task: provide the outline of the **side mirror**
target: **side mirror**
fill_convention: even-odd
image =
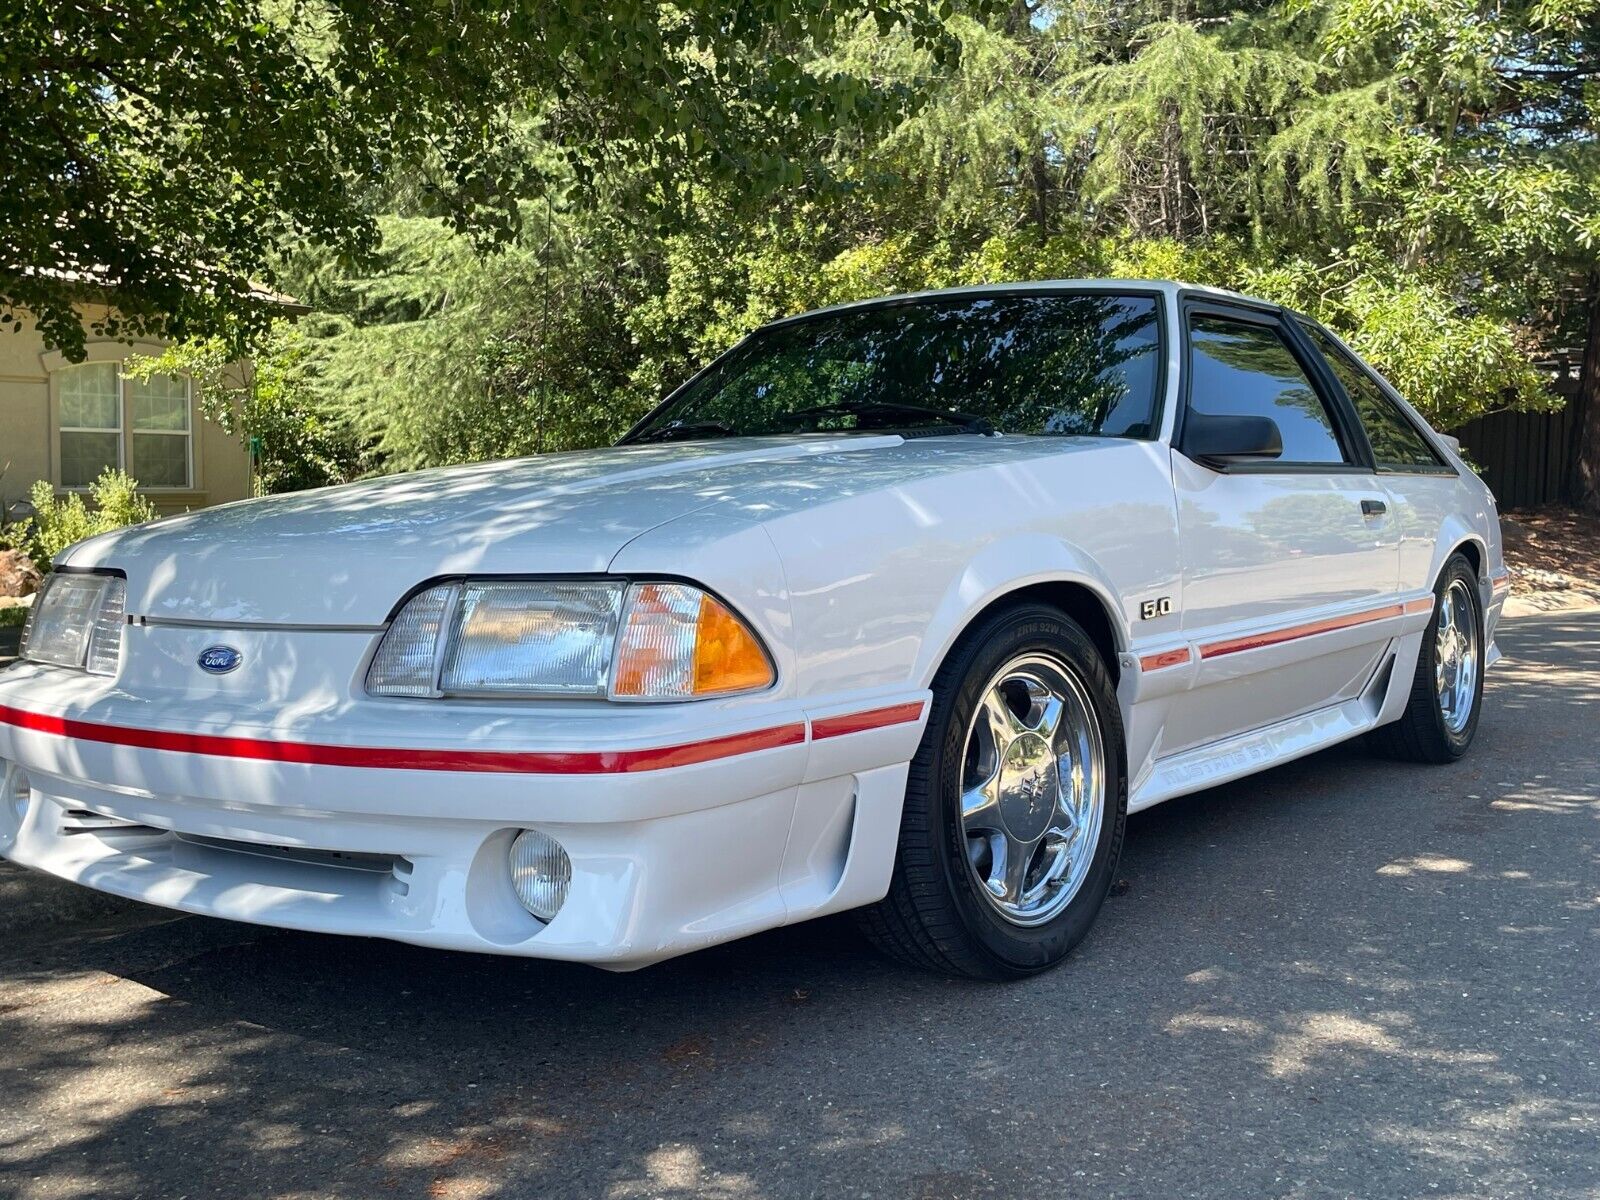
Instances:
[[[1185,418],[1181,449],[1188,457],[1214,470],[1222,470],[1235,464],[1276,459],[1283,453],[1281,431],[1272,419],[1260,416],[1230,415],[1209,415],[1191,408]]]

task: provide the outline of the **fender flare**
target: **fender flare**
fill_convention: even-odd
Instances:
[[[1130,640],[1127,624],[1108,575],[1093,558],[1069,542],[1044,534],[1032,533],[991,543],[972,559],[939,600],[918,653],[912,675],[918,686],[928,687],[953,646],[983,611],[1009,594],[1040,584],[1069,584],[1081,586],[1093,594],[1107,614],[1117,654],[1127,650]]]
[[[1428,579],[1428,587],[1433,588],[1446,561],[1464,546],[1470,543],[1478,561],[1477,572],[1480,584],[1486,580],[1491,565],[1488,547],[1481,533],[1457,514],[1451,512],[1442,524],[1436,539]]]

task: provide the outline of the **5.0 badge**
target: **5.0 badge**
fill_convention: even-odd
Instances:
[[[1142,602],[1140,608],[1140,618],[1146,620],[1168,615],[1172,612],[1172,601],[1170,596],[1164,596]]]

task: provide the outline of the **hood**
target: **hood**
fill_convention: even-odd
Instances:
[[[220,506],[102,535],[67,550],[62,565],[119,568],[128,578],[127,612],[140,617],[211,622],[371,626],[383,624],[399,601],[425,579],[466,574],[602,574],[626,543],[658,526],[711,504],[724,504],[730,517],[752,522],[845,495],[887,488],[910,479],[967,470],[1003,459],[1061,453],[1078,439],[903,438],[897,435],[811,435],[611,448],[431,470]]]
[[[65,566],[118,568],[128,575],[128,612],[167,619],[348,625],[379,625],[408,591],[429,577],[473,573],[571,574],[604,572],[621,547],[643,532],[771,477],[786,464],[847,450],[853,457],[902,442],[899,437],[809,438],[753,439],[613,448],[422,471],[335,487],[234,503],[109,533],[71,547],[59,561]]]

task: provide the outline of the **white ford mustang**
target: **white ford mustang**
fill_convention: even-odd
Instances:
[[[0,854],[80,884],[178,909],[265,924],[627,968],[816,915],[860,907],[868,934],[907,961],[977,977],[1014,977],[1055,964],[1085,935],[1112,881],[1128,813],[1372,732],[1393,754],[1442,763],[1468,749],[1508,582],[1492,495],[1381,378],[1314,322],[1242,296],[1163,283],[1098,281],[965,289],[828,309],[765,326],[673,394],[614,448],[419,473],[226,506],[101,536],[65,551],[34,609],[21,660],[0,675]]]

